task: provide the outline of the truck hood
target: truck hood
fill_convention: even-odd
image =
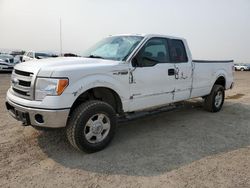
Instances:
[[[31,72],[38,75],[39,76],[51,77],[54,72],[62,72],[78,70],[93,69],[97,69],[103,67],[109,67],[117,65],[121,62],[117,61],[108,60],[91,58],[73,57],[60,57],[58,58],[53,58],[37,60],[33,60],[17,64],[15,67],[15,69]]]

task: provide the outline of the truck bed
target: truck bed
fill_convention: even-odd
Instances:
[[[225,79],[226,77],[225,84],[225,89],[229,89],[231,87],[233,80],[233,60],[226,60],[222,61],[214,60],[215,61],[207,60],[193,60],[194,72],[193,71],[192,97],[196,97],[209,94],[214,84],[214,81],[218,79],[222,75]]]

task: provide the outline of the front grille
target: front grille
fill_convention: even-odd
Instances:
[[[17,88],[13,88],[13,92],[14,91],[19,94],[27,96],[31,96],[30,95],[28,92],[16,89]]]
[[[15,74],[25,76],[31,76],[34,74],[32,73],[23,71],[15,69],[15,72],[14,70]]]
[[[12,74],[11,84],[12,86],[12,90],[14,94],[22,98],[31,99],[32,99],[32,90],[31,85],[33,74],[34,73],[19,70],[15,69]]]
[[[19,81],[19,85],[27,87],[30,87],[31,86],[31,82],[20,80]]]

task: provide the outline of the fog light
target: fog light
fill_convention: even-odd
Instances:
[[[42,115],[40,114],[36,114],[35,116],[35,120],[39,123],[41,124],[44,123],[44,120]]]

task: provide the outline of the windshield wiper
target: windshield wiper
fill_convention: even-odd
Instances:
[[[105,59],[103,57],[95,55],[89,55],[88,58],[94,58]]]

